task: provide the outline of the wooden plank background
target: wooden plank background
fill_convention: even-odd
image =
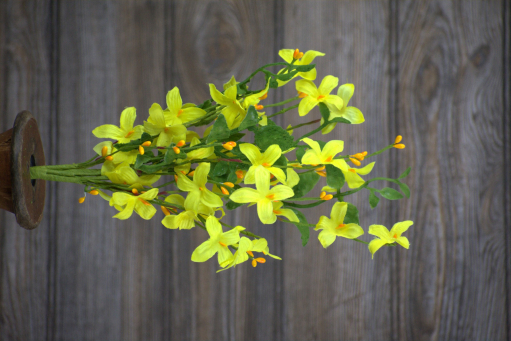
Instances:
[[[248,265],[217,274],[215,261],[197,264],[188,260],[195,247],[205,239],[202,231],[173,231],[165,229],[157,218],[147,222],[136,217],[124,222],[113,220],[111,208],[101,199],[88,197],[83,206],[76,203],[83,189],[71,184],[49,184],[44,220],[34,232],[19,229],[12,214],[0,211],[0,340],[169,340],[251,339],[255,340],[398,339],[511,339],[511,176],[511,119],[510,60],[511,7],[505,0],[477,1],[354,1],[205,1],[104,1],[0,0],[0,132],[10,128],[18,111],[29,109],[38,120],[48,164],[79,162],[91,154],[97,139],[89,132],[99,124],[116,123],[124,106],[136,106],[138,111],[137,123],[142,123],[152,102],[164,103],[166,91],[178,85],[185,102],[200,102],[209,97],[207,83],[222,84],[234,74],[240,80],[260,65],[278,60],[279,48],[315,49],[327,54],[317,59],[318,80],[330,73],[357,86],[351,104],[361,109],[367,119],[363,125],[339,128],[326,137],[345,141],[350,153],[381,148],[401,133],[408,148],[379,157],[373,174],[397,176],[408,166],[413,167],[407,182],[412,190],[412,198],[394,202],[382,201],[376,210],[368,208],[367,193],[359,192],[352,200],[360,209],[362,226],[378,223],[389,226],[407,218],[416,222],[407,234],[412,247],[380,250],[373,261],[365,246],[340,239],[325,251],[312,231],[310,243],[303,249],[297,229],[289,225],[261,226],[253,209],[229,212],[229,222],[243,225],[270,240],[270,249],[284,261],[271,261],[254,269]],[[268,104],[294,95],[294,86],[272,92]],[[280,125],[303,123],[295,112],[278,117]],[[328,204],[307,213],[311,223],[330,211]]]

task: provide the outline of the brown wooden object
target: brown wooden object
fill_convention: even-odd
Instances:
[[[17,222],[20,226],[27,229],[33,229],[37,227],[42,218],[45,200],[45,181],[41,180],[31,180],[30,175],[30,167],[37,165],[45,165],[45,158],[41,139],[36,121],[29,111],[22,111],[17,115],[13,128],[1,134],[0,135],[0,208],[15,213]]]

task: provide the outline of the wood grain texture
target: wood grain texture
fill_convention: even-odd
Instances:
[[[2,75],[0,80],[2,92],[1,130],[11,128],[18,112],[29,108],[38,122],[45,149],[49,149],[51,138],[51,83],[52,75],[51,62],[52,34],[48,27],[53,23],[51,1],[8,1],[2,3],[2,33],[0,34]],[[51,257],[48,248],[51,232],[51,213],[48,209],[39,228],[33,231],[27,231],[18,226],[14,214],[4,213],[0,218],[0,252],[1,256],[0,279],[0,339],[35,339],[46,336],[48,331],[48,317],[46,313],[49,303],[49,281],[51,277],[48,266]]]
[[[325,251],[317,239],[318,232],[312,231],[308,246],[301,248],[299,235],[294,227],[283,226],[284,230],[284,283],[285,325],[284,339],[310,340],[315,339],[391,339],[393,335],[392,322],[392,258],[391,250],[381,250],[373,262],[365,245],[340,238]],[[351,83],[355,84],[355,93],[349,104],[361,109],[367,119],[363,125],[340,125],[328,135],[315,135],[317,139],[326,140],[342,139],[345,143],[344,153],[352,154],[366,150],[370,153],[386,146],[393,137],[387,129],[392,122],[388,109],[392,94],[389,90],[390,54],[389,27],[389,3],[385,1],[341,1],[303,2],[287,1],[285,7],[285,26],[294,28],[285,31],[285,48],[298,48],[304,52],[311,49],[326,53],[325,57],[316,58],[318,76],[315,82],[318,86],[325,75],[339,76],[339,84]],[[390,204],[384,200],[372,211],[367,203],[368,193],[360,192],[345,199],[357,205],[360,210],[361,224],[366,231],[370,224],[390,224]],[[314,209],[305,210],[309,223],[317,223],[321,214],[329,217],[333,202],[328,202]],[[285,117],[286,125],[312,120],[320,117],[318,108],[304,117],[298,117],[296,110]],[[371,176],[386,176],[389,170],[388,157],[377,157],[376,164]],[[288,98],[296,93],[294,86],[290,86],[286,93]],[[309,130],[302,128],[293,134],[297,137]],[[321,188],[316,188],[309,196],[318,196]],[[370,236],[366,235],[362,239],[371,240]]]
[[[316,139],[344,139],[346,153],[377,150],[401,134],[408,148],[378,156],[371,176],[397,176],[409,165],[413,171],[407,179],[413,197],[395,202],[382,200],[376,209],[370,210],[364,190],[346,199],[359,207],[362,228],[377,223],[391,227],[394,222],[411,218],[415,223],[407,233],[412,248],[382,248],[372,261],[365,245],[339,239],[325,251],[312,230],[308,246],[302,247],[298,231],[291,224],[261,225],[254,207],[227,212],[227,223],[243,226],[268,239],[272,253],[282,256],[283,261],[270,260],[254,269],[248,263],[217,275],[216,259],[200,264],[189,261],[193,250],[208,237],[203,230],[171,231],[161,226],[161,211],[149,222],[134,216],[127,221],[112,220],[113,210],[99,197],[88,196],[84,204],[76,204],[84,189],[71,184],[48,184],[45,219],[34,232],[18,227],[13,214],[0,212],[0,340],[48,339],[169,340],[198,339],[301,340],[324,339],[509,339],[511,332],[511,242],[510,113],[511,7],[507,1],[333,1],[203,1],[47,1],[0,1],[0,132],[11,127],[19,110],[29,109],[38,120],[48,164],[76,162],[92,156],[92,147],[99,141],[89,132],[99,124],[117,124],[123,107],[136,106],[140,125],[152,103],[164,104],[166,92],[178,85],[184,102],[200,103],[209,97],[208,82],[220,87],[234,74],[239,81],[262,64],[277,61],[280,48],[316,49],[327,55],[316,59],[319,83],[326,74],[338,76],[340,84],[353,83],[356,89],[350,104],[361,109],[367,121],[359,126],[339,125],[334,132]],[[320,117],[317,109],[301,119],[295,110],[277,118],[284,127]],[[263,104],[276,102],[295,95],[294,83],[272,93]],[[329,215],[332,203],[306,211],[310,223],[316,223],[320,215]],[[306,128],[295,129],[294,137],[306,133]],[[261,78],[251,88],[263,86]],[[390,184],[376,183],[379,189]]]
[[[408,234],[411,244],[410,252],[399,258],[399,339],[506,339],[505,236],[503,193],[504,170],[502,159],[490,156],[503,154],[503,125],[502,2],[481,2],[436,1],[428,2],[399,2],[399,107],[397,120],[407,148],[399,156],[398,165],[411,165],[413,169],[409,182],[415,193],[414,199],[400,206],[399,215],[400,220],[411,218],[415,223]]]
[[[89,196],[83,205],[75,204],[84,189],[64,184],[59,187],[59,203],[70,203],[58,207],[58,222],[56,260],[56,339],[161,339],[163,325],[161,303],[161,227],[157,218],[147,223],[136,215],[128,221],[119,222],[111,218],[115,213],[102,198]],[[63,28],[59,33],[59,140],[63,141],[58,151],[58,163],[71,163],[93,155],[92,147],[100,141],[90,133],[95,127],[106,123],[119,124],[119,116],[124,107],[133,106],[138,107],[137,123],[141,124],[152,102],[162,102],[163,84],[163,3],[158,1],[146,3],[138,2],[73,1],[60,3],[59,25]]]
[[[178,339],[272,339],[280,337],[281,319],[280,279],[282,271],[279,261],[271,261],[255,269],[243,267],[217,274],[218,262],[213,259],[203,264],[189,263],[193,250],[208,237],[202,230],[196,228],[191,231],[169,231],[163,236],[168,250],[167,268],[163,272],[167,276],[165,291],[171,294],[166,300],[167,312],[166,320],[170,321],[170,329],[167,338]],[[167,49],[172,58],[166,82],[167,91],[178,85],[185,102],[201,103],[210,97],[208,83],[214,83],[218,89],[235,74],[237,80],[242,80],[258,67],[275,60],[277,52],[274,48],[275,40],[281,34],[274,29],[274,2],[270,1],[175,1],[169,9],[173,23],[167,27]],[[228,224],[245,226],[252,231],[266,237],[270,242],[270,250],[279,254],[278,241],[275,237],[273,227],[261,225],[254,208],[227,212]],[[251,88],[263,88],[260,78]]]
[[[506,263],[506,281],[505,286],[507,289],[506,293],[507,321],[507,339],[511,339],[511,260],[510,256],[511,252],[511,232],[509,228],[511,225],[511,174],[507,171],[511,166],[511,63],[509,62],[511,59],[511,3],[503,1],[503,65],[503,97],[504,101],[503,120],[503,128],[504,146],[503,151],[504,182],[504,195],[503,200],[505,212],[504,211],[505,223],[506,251],[505,255]]]

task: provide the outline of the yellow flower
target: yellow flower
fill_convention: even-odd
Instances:
[[[180,190],[189,192],[185,201],[185,205],[198,212],[200,203],[210,207],[220,207],[224,205],[221,198],[206,188],[207,179],[210,169],[210,163],[201,163],[195,170],[192,181],[187,177],[181,173],[178,173],[177,185]]]
[[[157,181],[158,181],[161,176],[159,175],[146,175],[138,176],[136,172],[131,168],[127,162],[125,162],[115,166],[104,163],[104,174],[102,169],[102,173],[110,179],[113,183],[120,184],[124,184],[129,185],[134,188],[143,189],[143,186],[150,186]]]
[[[191,166],[190,160],[199,159],[210,159],[214,154],[214,147],[204,147],[206,148],[201,148],[193,150],[187,153],[185,159],[179,159],[175,160],[178,164],[182,164],[175,167],[174,168],[175,173],[189,173]],[[201,143],[201,142],[197,137],[193,137],[191,141],[190,146],[191,147],[195,146]]]
[[[125,162],[131,164],[135,163],[137,156],[141,153],[139,153],[138,149],[127,152],[120,152],[114,147],[112,141],[105,141],[100,143],[93,147],[93,149],[98,155],[102,156],[103,148],[106,147],[106,154],[109,155],[113,153],[111,161],[105,159],[105,163],[111,162],[116,165],[120,163]]]
[[[273,210],[272,201],[277,201],[286,199],[291,197],[295,194],[292,189],[283,185],[278,185],[270,189],[270,178],[266,170],[262,167],[258,167],[255,172],[256,189],[248,188],[242,188],[235,191],[230,195],[230,199],[234,202],[241,203],[257,203],[257,209],[260,220],[264,224],[273,224],[276,220],[276,216]]]
[[[195,262],[205,262],[218,253],[218,260],[219,264],[227,264],[234,257],[228,246],[236,243],[240,240],[239,231],[235,228],[224,233],[220,224],[215,216],[209,216],[206,221],[206,225],[207,231],[210,237],[207,241],[204,242],[195,249],[192,255],[191,260]]]
[[[149,117],[147,121],[144,121],[144,130],[152,136],[158,135],[156,141],[156,145],[165,147],[169,146],[171,142],[177,143],[178,141],[186,139],[186,132],[187,130],[185,126],[181,124],[176,124],[177,121],[165,116],[160,104],[154,103],[149,110]]]
[[[343,224],[348,205],[346,202],[338,202],[333,205],[331,212],[331,217],[330,219],[325,216],[321,216],[315,230],[322,230],[319,235],[318,238],[323,247],[326,248],[332,244],[335,241],[336,237],[342,237],[350,239],[354,239],[365,233],[359,225],[353,223],[347,224]]]
[[[281,260],[281,258],[277,256],[270,254],[266,239],[262,238],[254,240],[253,241],[245,237],[241,237],[239,242],[238,249],[235,253],[233,258],[227,261],[220,265],[226,267],[216,272],[220,272],[237,265],[242,263],[248,260],[250,254],[253,258],[253,252],[260,252],[273,258]]]
[[[152,218],[156,212],[156,209],[147,201],[153,199],[157,196],[158,192],[158,188],[154,188],[140,195],[136,196],[127,193],[121,192],[114,192],[110,201],[110,206],[116,206],[117,209],[122,208],[121,212],[113,216],[113,218],[117,218],[123,220],[128,219],[132,214],[134,209],[143,219],[148,220]]]
[[[108,138],[116,140],[120,143],[127,143],[132,140],[135,140],[140,138],[143,132],[143,128],[141,125],[133,127],[134,122],[136,118],[136,109],[133,107],[129,107],[124,110],[121,114],[120,121],[120,127],[115,126],[110,124],[102,125],[94,129],[92,132],[96,137],[101,138]]]
[[[342,140],[332,140],[324,145],[322,150],[319,143],[309,138],[305,138],[301,140],[308,144],[312,148],[307,150],[305,154],[303,155],[301,163],[304,164],[310,164],[314,165],[325,164],[331,164],[340,169],[346,172],[349,168],[346,162],[342,159],[333,159],[337,154],[343,151],[344,143]]]
[[[325,54],[319,51],[309,50],[299,59],[295,61],[294,65],[307,65],[311,64],[314,59],[319,56],[324,56]],[[279,51],[279,56],[283,59],[288,63],[291,63],[293,60],[293,55],[295,50],[291,49],[283,49]],[[298,72],[292,79],[298,76],[308,80],[315,80],[317,72],[315,68],[307,72]],[[279,87],[285,85],[288,81],[283,81],[277,80]],[[280,69],[279,74],[283,71]]]
[[[199,204],[198,211],[193,210],[193,208],[185,204],[185,200],[182,196],[177,194],[174,194],[167,197],[165,201],[172,204],[176,204],[185,208],[185,210],[180,213],[176,215],[168,215],[162,220],[162,224],[166,227],[170,229],[192,229],[195,225],[195,221],[199,221],[197,215],[202,214],[209,216],[214,214],[214,209],[205,205],[201,203]]]
[[[281,201],[274,201],[272,202],[273,208],[273,213],[278,216],[282,216],[286,217],[289,221],[294,222],[299,222],[299,219],[294,212],[290,209],[288,209],[282,208],[283,204]]]
[[[357,174],[365,175],[369,174],[372,170],[374,166],[375,162],[373,162],[361,168],[352,168],[348,166],[348,170],[347,171],[343,170],[343,172],[345,179],[348,184],[349,188],[357,188],[364,184],[365,182],[366,181]]]
[[[243,100],[242,105],[244,109],[248,109],[248,107],[252,105],[255,106],[260,102],[261,98],[267,95],[269,87],[269,81],[268,81],[265,88],[261,91],[257,93],[252,94],[248,96]]]
[[[339,110],[343,105],[343,100],[338,95],[330,95],[330,92],[338,85],[338,77],[326,76],[322,81],[318,89],[311,80],[302,79],[296,82],[296,90],[307,95],[300,101],[298,109],[300,116],[305,116],[316,106],[320,103],[324,103],[328,107],[330,111]]]
[[[224,87],[225,90],[223,94],[217,90],[214,84],[209,84],[210,94],[213,100],[218,104],[226,106],[221,112],[225,117],[229,129],[233,129],[239,126],[245,117],[246,116],[246,112],[241,105],[237,99],[237,88],[235,79],[232,77],[230,82],[227,82],[230,86],[226,88]]]
[[[408,221],[399,222],[395,224],[390,231],[386,227],[382,225],[371,225],[368,232],[369,234],[377,236],[378,238],[371,241],[368,246],[373,258],[376,251],[386,244],[392,244],[395,242],[407,249],[408,249],[410,244],[407,238],[401,236],[412,224],[413,226],[413,221],[408,220]]]
[[[280,146],[276,144],[269,146],[263,154],[260,153],[259,148],[252,144],[248,143],[244,143],[239,146],[241,152],[248,158],[252,165],[247,172],[244,179],[245,184],[253,184],[256,182],[255,175],[255,170],[261,166],[262,169],[266,170],[266,177],[271,173],[281,181],[285,181],[286,177],[282,169],[272,166],[281,156],[282,152]]]
[[[347,119],[353,124],[359,124],[365,121],[364,117],[361,111],[357,107],[347,106],[349,101],[353,95],[355,88],[353,84],[344,84],[339,87],[337,95],[343,100],[343,104],[341,108],[337,108],[333,107],[330,112],[329,121],[337,117],[341,117]],[[333,130],[337,123],[333,122],[322,129],[322,134],[326,134]],[[321,125],[324,122],[323,117],[321,120]]]
[[[172,90],[167,93],[166,100],[167,108],[164,112],[165,117],[167,121],[171,122],[172,120],[177,119],[177,122],[171,124],[185,123],[199,118],[205,115],[206,113],[203,109],[199,108],[195,105],[190,103],[183,105],[183,104],[178,87],[174,87]]]

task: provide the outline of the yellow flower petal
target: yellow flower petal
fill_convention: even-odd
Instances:
[[[303,79],[301,80],[300,80],[295,83],[297,91],[302,92],[308,95],[306,98],[310,97],[317,98],[320,94],[316,86],[312,81]]]
[[[176,115],[183,105],[182,100],[178,87],[174,87],[172,90],[167,93],[166,100],[167,106],[171,114],[175,113]]]
[[[211,240],[207,240],[197,247],[192,254],[191,259],[192,261],[197,262],[204,262],[210,259],[210,258],[214,256],[217,251],[217,249],[213,247],[212,242]]]
[[[260,164],[259,161],[262,157],[261,152],[260,154],[259,148],[252,144],[248,143],[244,143],[239,146],[240,150],[249,160],[252,164]]]
[[[381,239],[386,241],[387,240],[390,238],[390,233],[388,229],[384,226],[375,224],[370,226],[369,227],[368,233],[372,235],[374,235]]]
[[[391,236],[395,236],[393,235],[396,234],[399,236],[406,231],[407,231],[410,226],[413,225],[413,221],[409,220],[401,222],[399,222],[393,225],[393,226],[389,233]]]
[[[331,212],[331,219],[334,220],[335,224],[342,224],[344,220],[347,211],[348,205],[346,202],[338,202],[333,205]]]
[[[273,207],[271,201],[267,199],[262,199],[264,200],[260,200],[257,204],[257,209],[258,215],[260,219],[263,224],[271,224],[275,223],[276,219],[276,215],[273,212]]]
[[[371,251],[372,257],[373,259],[374,257],[374,253],[384,245],[386,244],[386,242],[380,239],[375,239],[371,241],[368,246],[370,253]]]
[[[284,185],[278,185],[273,187],[270,191],[271,194],[274,194],[274,198],[271,200],[283,200],[291,197],[294,195],[294,191],[289,187]]]
[[[326,230],[324,230],[320,232],[318,236],[318,239],[323,247],[326,248],[332,244],[335,240],[336,239],[336,235],[331,233]]]
[[[232,193],[229,197],[231,201],[238,203],[249,203],[256,202],[260,200],[262,196],[261,195],[257,190],[250,188],[240,188],[242,189],[238,189]]]
[[[133,200],[128,200],[124,209],[115,215],[114,214],[113,218],[117,218],[121,220],[125,220],[129,218],[132,214],[135,206],[135,201]],[[114,193],[114,195],[116,194],[118,193]],[[116,205],[119,206],[121,205]]]
[[[104,125],[102,125],[94,129],[92,132],[96,137],[101,138],[108,138],[112,139],[117,140],[123,139],[125,135],[122,130],[118,127],[114,125],[108,124]]]
[[[122,111],[120,119],[120,128],[124,131],[128,132],[132,130],[133,129],[133,125],[135,121],[136,117],[136,108],[132,107],[128,107]]]
[[[328,95],[338,84],[338,78],[330,75],[329,75],[325,77],[324,78],[318,88],[318,91],[320,95]]]
[[[353,84],[347,83],[349,84],[344,84],[339,87],[338,90],[337,95],[343,100],[344,104],[344,106],[346,106],[353,95],[355,88]]]

